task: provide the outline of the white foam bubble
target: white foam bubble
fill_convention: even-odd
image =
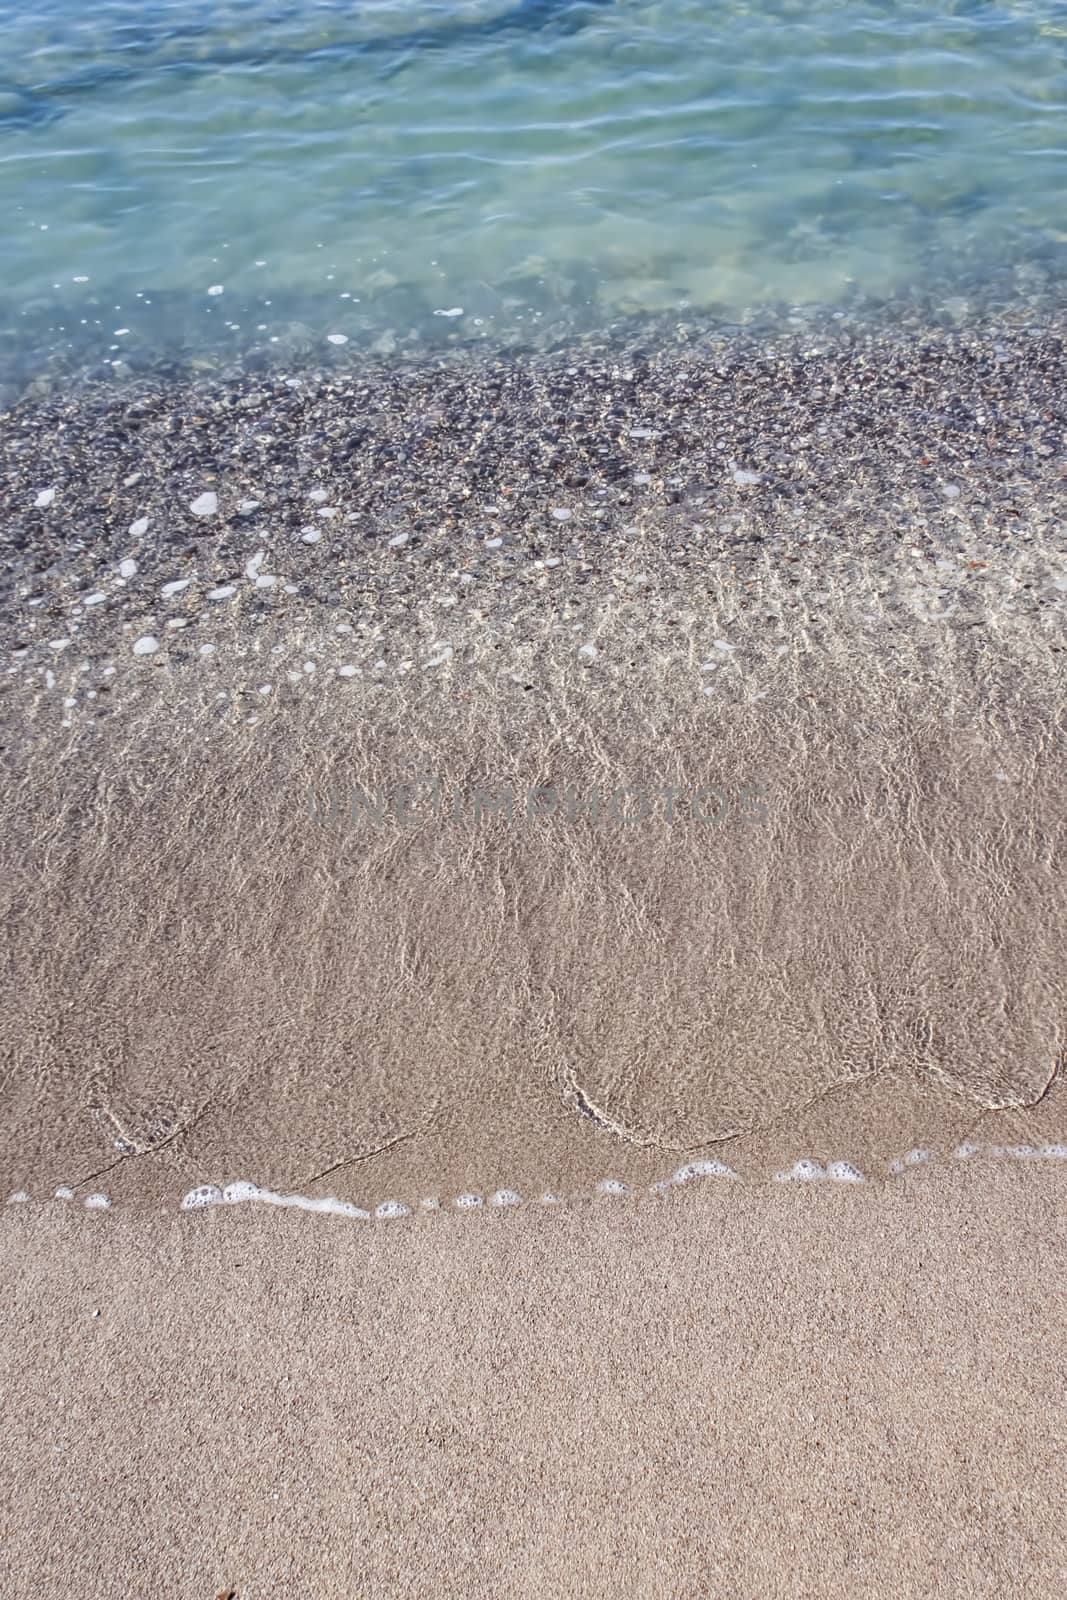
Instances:
[[[18,1190],[11,1193],[8,1198],[7,1204],[14,1205],[29,1203],[31,1197],[28,1192],[22,1190]]]
[[[630,1191],[627,1185],[619,1180],[607,1178],[599,1181],[596,1187],[597,1192],[606,1195],[619,1196],[628,1194]]]
[[[776,1181],[813,1181],[821,1179],[826,1176],[825,1170],[821,1164],[809,1158],[803,1158],[796,1162],[792,1168],[776,1174]]]
[[[73,1188],[65,1185],[61,1185],[55,1190],[54,1199],[67,1201],[75,1198],[75,1192]]]
[[[735,1179],[737,1174],[724,1163],[716,1159],[702,1159],[687,1164],[679,1168],[669,1181],[675,1184],[682,1184],[695,1179],[710,1177],[723,1177]]]
[[[455,1206],[461,1209],[474,1209],[483,1205],[483,1197],[477,1194],[469,1193],[458,1196],[454,1202]]]
[[[263,1192],[256,1184],[240,1180],[227,1186],[223,1189],[222,1200],[224,1204],[236,1204],[258,1199]]]
[[[84,1205],[87,1209],[96,1210],[106,1210],[111,1208],[112,1203],[109,1197],[105,1194],[97,1192],[87,1195],[84,1201]]]
[[[908,1168],[928,1163],[932,1158],[934,1152],[921,1146],[907,1152],[903,1157],[897,1158],[890,1164],[890,1170],[894,1173],[899,1173]]]
[[[826,1175],[829,1179],[841,1182],[856,1183],[866,1182],[865,1175],[849,1161],[836,1160],[828,1164],[826,1171]]]
[[[489,1203],[494,1206],[504,1207],[522,1205],[521,1196],[515,1191],[508,1189],[501,1189],[491,1196]]]
[[[374,1213],[376,1218],[384,1220],[402,1217],[409,1214],[410,1208],[401,1202],[394,1200],[389,1200],[379,1204]]]
[[[188,1192],[181,1201],[181,1210],[188,1210],[198,1209],[223,1204],[223,1191],[217,1186],[209,1184],[204,1184]]]

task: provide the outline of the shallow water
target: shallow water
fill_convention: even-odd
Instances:
[[[327,338],[392,345],[410,338],[522,337],[555,324],[598,326],[621,314],[668,311],[744,322],[758,307],[881,301],[923,292],[965,299],[996,271],[1025,291],[1028,272],[1054,273],[1067,236],[1067,4],[872,0],[657,0],[466,0],[384,0],[371,4],[175,0],[150,8],[120,0],[88,8],[62,0],[27,9],[4,1],[0,8],[1,328],[26,331],[37,355],[77,342],[103,365],[179,340],[185,352],[232,351],[294,338],[327,353]]]

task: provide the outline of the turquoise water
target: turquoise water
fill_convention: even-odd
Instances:
[[[91,340],[101,361],[178,338],[188,348],[294,341],[392,344],[416,338],[509,336],[556,321],[594,326],[631,313],[703,314],[744,323],[765,306],[800,307],[937,292],[965,296],[991,272],[1057,271],[1067,236],[1067,3],[888,0],[610,0],[575,6],[564,0],[379,0],[357,6],[329,0],[131,3],[48,0],[30,10],[0,0],[0,323],[43,344]]]

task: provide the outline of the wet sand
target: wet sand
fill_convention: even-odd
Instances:
[[[959,1167],[916,1172],[888,1188],[701,1189],[628,1204],[415,1218],[362,1230],[336,1219],[240,1210],[154,1218],[29,1205],[0,1213],[0,1264],[6,1299],[4,1545],[11,1594],[70,1593],[97,1600],[128,1592],[158,1596],[395,1595],[810,1595],[1051,1597],[1062,1592],[1067,1563],[1061,1500],[1064,1411],[1064,1168]]]
[[[876,1179],[912,1148],[1057,1143],[1065,1041],[1064,894],[1065,346],[1055,323],[1041,329],[803,334],[626,347],[215,380],[131,380],[24,399],[4,420],[4,723],[9,771],[0,808],[6,984],[0,1019],[9,1102],[0,1159],[7,1188],[49,1195],[59,1184],[147,1204],[238,1180],[375,1207],[385,1199],[658,1181],[689,1159],[721,1159],[748,1179],[769,1178],[798,1159],[845,1160]]]

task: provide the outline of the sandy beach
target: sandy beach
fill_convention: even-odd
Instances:
[[[225,375],[168,374],[29,392],[8,408],[0,428],[4,782],[0,796],[2,1127],[5,1436],[4,1555],[21,1596],[664,1595],[1058,1595],[1067,1577],[1062,1498],[1067,893],[1064,884],[1065,344],[1055,318],[1034,327],[807,328],[769,337],[621,338],[567,350]]]
[[[0,1256],[6,1290],[4,1555],[11,1595],[241,1597],[390,1595],[521,1596],[801,1596],[848,1591],[874,1596],[1054,1596],[1063,1591],[1067,1559],[1060,1495],[1064,1428],[1064,1168],[960,1167],[919,1172],[886,1189],[804,1186],[675,1192],[667,1198],[511,1213],[443,1214],[362,1229],[337,1219],[237,1209],[149,1219],[44,1206],[9,1208],[0,1218]]]

